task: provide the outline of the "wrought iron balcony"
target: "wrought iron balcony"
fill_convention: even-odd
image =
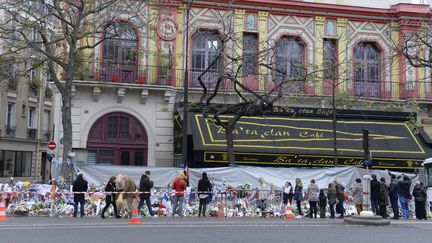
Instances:
[[[30,139],[36,139],[37,137],[37,129],[35,128],[28,128],[27,131],[27,138]]]
[[[7,126],[6,129],[6,136],[11,137],[15,137],[15,128],[16,130],[15,126]]]
[[[46,141],[45,142],[51,141],[51,131],[49,130],[43,130],[42,135],[42,141]]]

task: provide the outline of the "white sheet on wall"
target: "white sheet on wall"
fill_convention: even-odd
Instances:
[[[351,187],[356,178],[362,178],[366,174],[377,174],[378,178],[382,177],[386,178],[386,182],[390,182],[390,177],[386,171],[382,170],[366,170],[361,168],[353,167],[311,168],[293,168],[240,166],[238,167],[228,167],[189,169],[190,179],[190,186],[196,188],[199,180],[203,172],[206,172],[208,176],[217,187],[222,185],[224,180],[229,184],[235,187],[242,184],[249,183],[254,187],[258,187],[258,178],[263,177],[267,183],[272,183],[278,187],[282,187],[286,181],[290,181],[293,185],[296,177],[301,178],[305,187],[309,184],[311,179],[315,179],[317,185],[321,188],[327,188],[328,184],[336,179],[340,183],[344,184],[347,189]],[[83,173],[85,179],[92,184],[97,186],[105,184],[112,175],[127,175],[133,178],[136,183],[138,184],[143,173],[148,169],[151,173],[151,180],[153,180],[156,187],[166,187],[172,184],[173,181],[183,169],[175,167],[147,167],[125,166],[99,165],[75,165],[75,171]],[[418,177],[414,174],[406,173],[413,181]],[[391,172],[396,175],[403,174],[399,172]]]

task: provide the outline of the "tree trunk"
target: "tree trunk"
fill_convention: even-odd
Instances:
[[[68,157],[68,152],[72,151],[72,132],[71,109],[71,96],[70,92],[66,92],[62,98],[62,105],[61,109],[62,113],[63,138],[63,162],[61,172],[61,174],[67,183],[70,181],[72,177],[71,172],[72,174],[72,166],[67,162],[69,158]],[[65,86],[68,87],[68,85]]]
[[[234,141],[234,135],[233,133],[235,122],[233,126],[233,124],[229,123],[225,128],[226,132],[227,150],[228,154],[229,166],[235,166],[235,160]]]
[[[336,91],[337,85],[335,85],[335,81],[333,81],[332,94],[332,110],[333,114],[332,118],[333,132],[333,147],[334,165],[337,166],[338,166],[337,143],[337,130],[336,126],[337,124],[336,109],[335,93]]]

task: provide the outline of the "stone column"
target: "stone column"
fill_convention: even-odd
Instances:
[[[259,37],[260,47],[260,51],[263,50],[270,48],[265,44],[267,39],[268,34],[267,23],[268,16],[268,12],[258,12],[258,23]],[[259,72],[259,88],[260,92],[265,90],[266,78],[266,74],[268,73],[268,69],[264,67],[260,67]]]
[[[342,18],[338,18],[337,21],[337,32],[339,37],[338,46],[338,74],[339,78],[338,82],[342,82],[338,86],[338,91],[342,93],[346,91],[349,86],[348,82],[352,82],[352,79],[350,79],[349,69],[351,65],[347,55],[350,50],[351,52],[351,49],[347,49],[347,42],[348,38],[346,30],[347,19]]]
[[[324,48],[323,46],[324,32],[325,17],[320,16],[316,16],[315,18],[316,32],[316,37],[315,35],[316,41],[315,62],[318,68],[323,69],[323,56]],[[315,93],[318,94],[323,94],[323,84],[324,80],[322,78],[321,80],[317,80],[317,82],[313,84],[315,88]],[[318,74],[322,76],[324,75],[322,74]]]

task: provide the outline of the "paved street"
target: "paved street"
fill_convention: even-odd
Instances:
[[[207,218],[203,219],[197,218],[170,218],[144,219],[142,225],[128,225],[128,219],[118,219],[71,218],[25,217],[27,218],[11,217],[6,221],[0,222],[0,242],[4,243],[51,242],[60,242],[64,243],[73,242],[122,242],[126,243],[143,242],[264,242],[359,242],[431,242],[432,232],[432,221],[393,221],[391,226],[380,227],[350,226],[344,225],[342,220],[319,219],[315,220],[307,219],[298,219],[286,220],[282,219],[234,218],[227,219],[223,218]]]

